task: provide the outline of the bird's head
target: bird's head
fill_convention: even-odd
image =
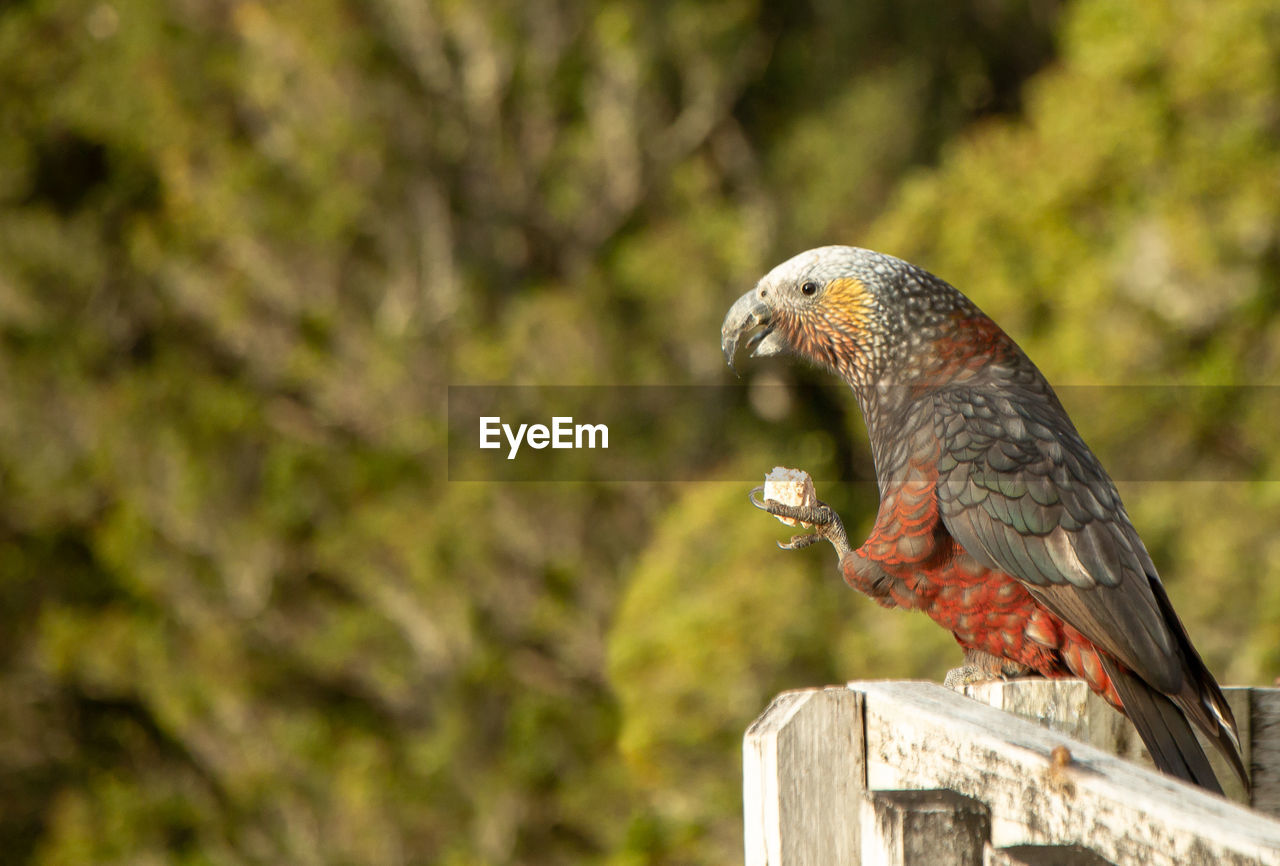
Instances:
[[[733,304],[722,325],[722,349],[731,368],[737,348],[744,336],[753,357],[791,353],[829,368],[851,383],[869,383],[907,362],[914,347],[927,343],[930,336],[939,334],[958,313],[978,312],[956,289],[903,260],[862,248],[829,245],[804,252],[775,267]]]

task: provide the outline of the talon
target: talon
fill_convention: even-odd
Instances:
[[[799,506],[785,504],[774,500],[758,499],[757,494],[763,495],[763,486],[758,486],[749,492],[749,500],[753,506],[776,517],[783,517],[820,527],[828,525],[837,519],[832,508],[820,502],[810,506]]]
[[[778,542],[779,548],[787,550],[796,550],[805,548],[823,540],[829,541],[841,556],[851,551],[842,522],[834,510],[823,502],[797,506],[763,498],[764,486],[757,486],[749,492],[748,498],[753,507],[777,517],[799,522],[814,529],[812,533],[795,535],[787,542]]]
[[[821,540],[823,536],[817,533],[812,533],[808,534],[799,534],[794,536],[787,542],[777,542],[779,548],[786,550],[797,550],[805,548]]]

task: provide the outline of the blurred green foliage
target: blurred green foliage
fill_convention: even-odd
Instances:
[[[782,385],[793,397],[780,420],[731,406],[745,443],[684,484],[447,483],[444,405],[447,384],[715,384],[727,381],[715,334],[727,304],[777,260],[820,242],[862,243],[911,259],[961,286],[1008,328],[1058,384],[1275,383],[1280,358],[1280,8],[1272,1],[842,3],[668,2],[182,2],[21,0],[0,8],[0,606],[0,846],[8,861],[37,864],[718,863],[740,860],[739,735],[776,690],[858,677],[939,676],[958,658],[950,638],[921,618],[883,611],[842,587],[828,552],[777,553],[781,529],[746,505],[743,488],[707,479],[751,476],[778,463],[869,479],[860,419],[809,370],[753,362],[747,383]],[[1123,494],[1209,664],[1229,683],[1270,682],[1280,664],[1280,458],[1273,417],[1235,390],[1203,389],[1162,404],[1120,399],[1080,425],[1103,456],[1185,468],[1199,482],[1123,484]],[[874,488],[859,483],[821,491],[858,534],[874,516]],[[656,460],[675,453],[704,419],[646,415]]]

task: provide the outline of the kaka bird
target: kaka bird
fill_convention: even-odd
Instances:
[[[795,549],[824,538],[833,544],[845,582],[883,605],[921,611],[950,631],[966,652],[967,666],[958,672],[971,680],[1031,671],[1047,677],[1079,677],[1132,721],[1160,770],[1218,793],[1222,790],[1191,726],[1215,743],[1248,788],[1233,714],[1181,622],[1109,476],[1082,439],[1046,379],[1012,339],[955,287],[903,260],[861,248],[833,246],[806,251],[776,267],[733,304],[722,325],[722,348],[729,365],[744,334],[754,357],[791,353],[831,370],[851,387],[867,426],[880,496],[878,514],[868,540],[854,550],[839,518],[827,505],[795,506],[751,500],[769,513],[810,523],[816,530],[781,546]]]

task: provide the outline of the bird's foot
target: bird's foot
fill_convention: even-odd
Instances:
[[[943,685],[959,692],[967,686],[989,682],[1007,680],[1036,674],[1029,666],[981,651],[971,649],[966,651],[964,664],[947,672]]]
[[[967,664],[949,670],[944,679],[944,686],[957,691],[962,691],[966,686],[999,680],[1000,676],[994,676],[989,672],[977,666]]]
[[[851,551],[842,521],[833,509],[821,501],[810,505],[789,505],[762,497],[764,488],[760,486],[753,489],[748,496],[752,505],[777,517],[786,518],[811,526],[814,532],[794,535],[788,542],[777,542],[780,548],[790,550],[802,549],[824,539],[830,542],[841,556]]]

